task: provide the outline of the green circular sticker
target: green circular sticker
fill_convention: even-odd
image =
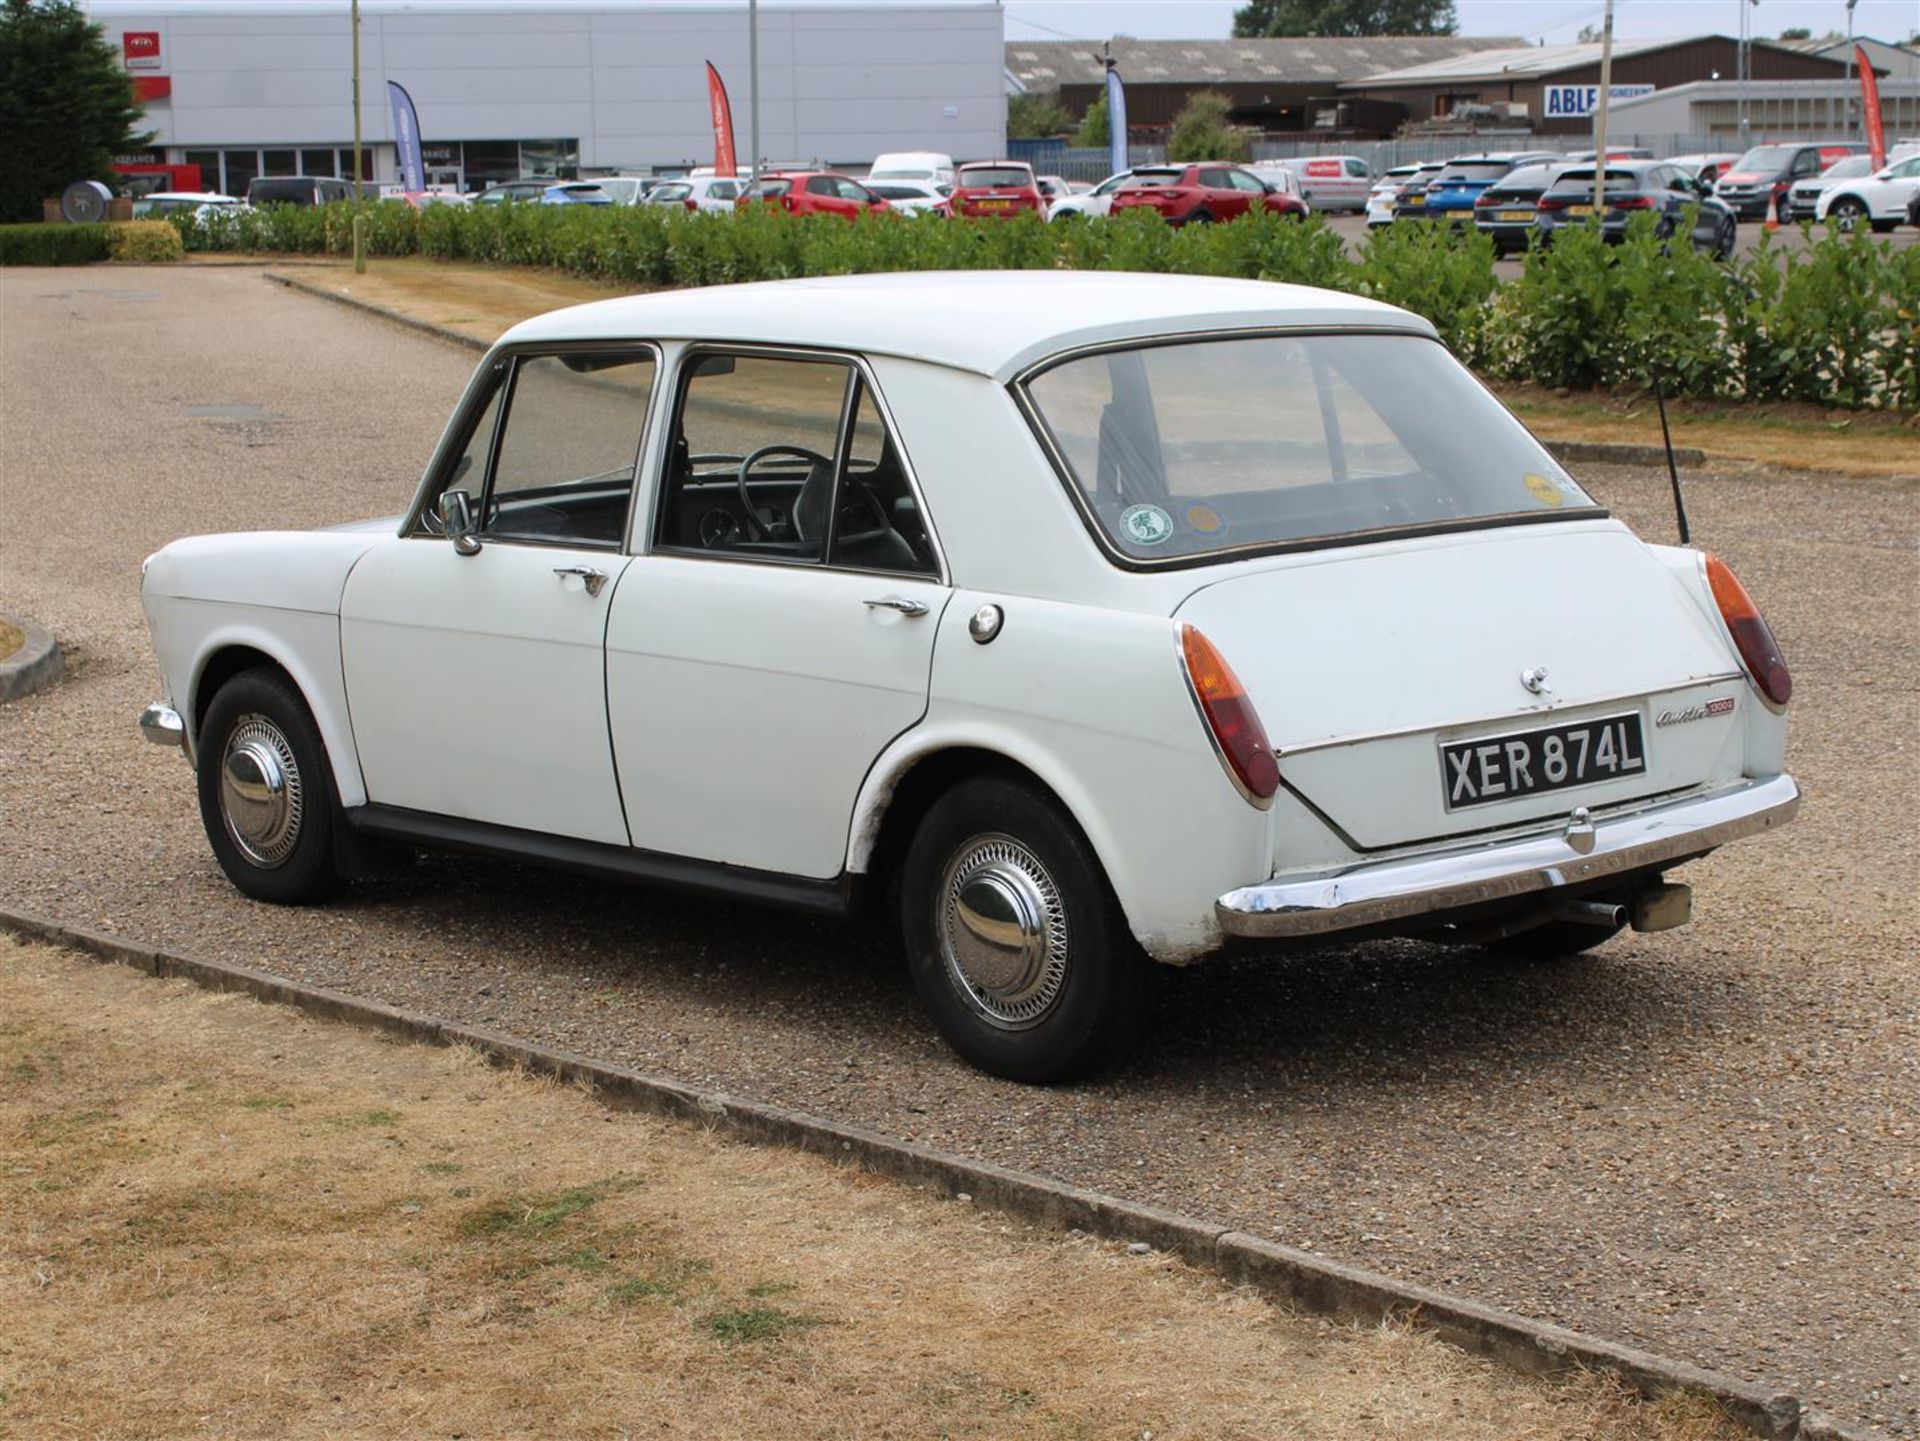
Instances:
[[[1173,520],[1166,511],[1153,504],[1138,504],[1125,509],[1118,518],[1124,537],[1138,545],[1149,546],[1165,542],[1173,534]]]

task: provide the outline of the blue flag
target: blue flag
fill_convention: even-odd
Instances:
[[[392,112],[394,140],[401,187],[411,192],[423,191],[426,187],[419,123],[414,104],[408,92],[397,82],[388,81],[389,98]]]
[[[1130,169],[1125,97],[1123,84],[1116,68],[1109,64],[1106,75],[1111,154],[1110,159],[1111,172],[1117,174]]]

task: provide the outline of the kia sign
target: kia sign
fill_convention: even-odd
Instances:
[[[124,32],[122,37],[123,63],[127,69],[157,69],[162,66],[161,39],[159,32]]]
[[[1543,113],[1546,118],[1587,118],[1593,115],[1597,106],[1599,87],[1595,85],[1559,85],[1544,87]],[[1649,85],[1612,85],[1609,90],[1610,98],[1615,101],[1652,93],[1656,87]]]

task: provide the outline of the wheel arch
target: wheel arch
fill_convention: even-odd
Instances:
[[[365,804],[366,796],[346,706],[343,678],[340,671],[337,618],[329,616],[301,617],[317,630],[324,627],[329,642],[323,650],[317,643],[319,636],[303,637],[304,644],[291,643],[254,625],[234,620],[210,633],[199,649],[189,681],[186,722],[193,753],[198,756],[202,722],[208,706],[220,687],[246,670],[264,666],[278,670],[294,685],[312,714],[326,749],[340,805],[349,807]],[[319,652],[318,662],[308,652]]]

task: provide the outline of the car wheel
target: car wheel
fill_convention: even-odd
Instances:
[[[1843,233],[1851,233],[1862,219],[1867,217],[1868,213],[1864,204],[1854,197],[1848,196],[1837,199],[1828,207],[1828,223]]]
[[[290,680],[278,670],[259,668],[241,673],[222,686],[209,705],[199,733],[197,788],[203,823],[218,862],[236,887],[252,898],[279,904],[304,904],[322,899],[337,887],[333,848],[337,803],[325,748],[306,703]]]
[[[994,1075],[1024,1083],[1055,1083],[1096,1071],[1116,1060],[1135,1040],[1145,1020],[1148,961],[1129,930],[1103,870],[1083,834],[1056,802],[1018,781],[989,777],[965,781],[937,801],[918,828],[902,874],[901,922],[913,981],[939,1032],[967,1061]]]
[[[1721,223],[1716,253],[1721,261],[1731,261],[1734,257],[1737,245],[1738,233],[1737,221],[1731,217],[1726,217]]]
[[[1189,216],[1186,223],[1191,224],[1208,224],[1213,223],[1215,217],[1209,212],[1203,209],[1195,212]]]
[[[1567,958],[1589,952],[1616,936],[1622,928],[1590,925],[1577,922],[1553,921],[1486,944],[1484,948],[1490,955],[1510,961],[1547,961]]]

